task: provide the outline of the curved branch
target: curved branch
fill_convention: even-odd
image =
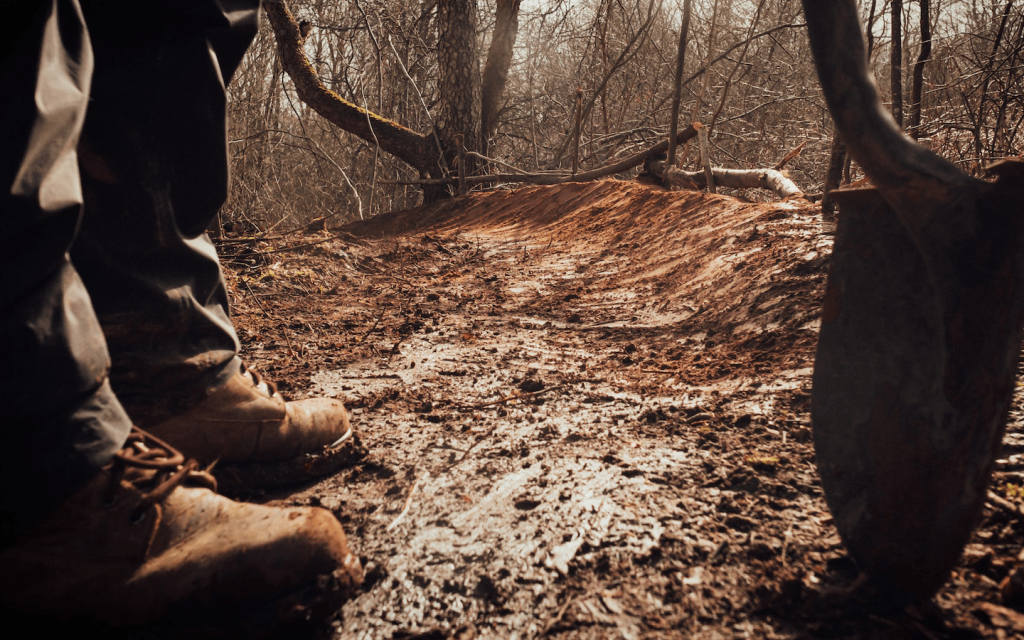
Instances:
[[[324,85],[307,59],[303,50],[299,28],[284,0],[264,0],[263,6],[272,27],[283,67],[292,79],[300,99],[333,124],[346,131],[355,135],[404,161],[424,174],[433,174],[438,168],[438,155],[433,149],[428,137],[350,103]]]
[[[877,89],[869,73],[864,43],[854,0],[804,0],[804,10],[819,80],[837,129],[854,157],[913,234],[935,217],[950,218],[956,215],[956,207],[949,205],[962,199],[969,192],[976,192],[982,183],[966,175],[949,162],[906,137],[883,107]]]

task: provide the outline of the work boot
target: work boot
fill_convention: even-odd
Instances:
[[[234,502],[213,492],[214,479],[168,445],[135,428],[126,444],[109,466],[10,547],[0,551],[0,597],[5,607],[24,613],[65,620],[87,618],[112,626],[139,626],[158,622],[174,627],[187,626],[182,620],[206,626],[230,613],[249,624],[258,619],[261,627],[291,616],[296,620],[309,619],[312,603],[318,602],[333,613],[363,578],[358,560],[348,549],[345,534],[336,519],[326,510],[311,508],[274,508]]]
[[[175,417],[158,424],[139,423],[153,434],[178,448],[190,457],[206,462],[283,462],[301,456],[338,448],[353,438],[347,412],[341,400],[322,398],[285,402],[274,384],[261,379],[258,374],[242,365],[238,374],[198,405]]]

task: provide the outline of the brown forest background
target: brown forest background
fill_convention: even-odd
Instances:
[[[608,165],[667,138],[684,0],[504,0],[504,5],[518,5],[518,33],[487,157],[524,171],[567,170],[571,164],[578,87],[582,89],[582,105],[593,104],[581,122],[579,157],[580,171]],[[774,166],[789,151],[806,142],[801,154],[785,165],[790,177],[807,193],[821,192],[833,145],[832,124],[818,86],[798,0],[693,0],[683,76],[680,127],[698,120],[710,128],[710,157],[715,165],[738,169]],[[322,218],[330,225],[416,205],[424,198],[419,186],[397,183],[423,177],[403,161],[330,123],[301,100],[282,65],[275,37],[264,13],[259,34],[229,88],[229,144],[233,180],[222,218],[251,230],[287,230]],[[301,48],[323,84],[343,99],[427,135],[445,97],[437,44],[452,6],[476,8],[476,67],[467,73],[480,77],[494,31],[496,8],[493,0],[426,0],[416,3],[394,0],[293,0],[287,3],[306,36]],[[1024,11],[1011,0],[932,0],[927,3],[932,51],[923,69],[919,126],[908,125],[919,141],[976,176],[992,160],[1021,153],[1024,116]],[[872,66],[887,108],[891,108],[895,76],[903,113],[913,112],[913,75],[922,47],[921,0],[861,0],[862,21],[868,24]],[[697,168],[697,144],[682,149],[684,168]],[[476,165],[477,173],[511,173],[502,164]],[[846,182],[862,177],[855,165],[847,167]],[[893,41],[893,17],[900,17],[901,36]]]

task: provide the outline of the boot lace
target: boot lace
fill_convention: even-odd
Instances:
[[[243,363],[241,369],[243,375],[250,376],[255,386],[263,393],[272,398],[279,395],[279,392],[276,383],[263,379],[261,375],[254,370],[249,368]]]
[[[123,480],[131,483],[143,493],[141,500],[131,512],[132,522],[140,522],[152,506],[163,501],[175,488],[184,484],[203,487],[216,491],[216,480],[209,472],[211,468],[201,469],[195,460],[186,460],[182,453],[163,441],[134,426],[121,451],[115,454],[111,468],[111,482],[105,502],[108,506],[114,504],[118,488]]]

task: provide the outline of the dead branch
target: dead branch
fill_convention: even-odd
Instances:
[[[429,473],[425,473],[413,483],[408,494],[402,510],[396,518],[386,527],[386,531],[391,532],[402,521],[409,511],[414,495],[417,490],[429,477]]]
[[[651,0],[648,6],[646,20],[639,27],[624,47],[615,63],[607,70],[602,80],[592,92],[580,115],[580,120],[585,121],[589,116],[599,95],[603,92],[612,76],[623,66],[636,55],[640,48],[639,46],[634,47],[640,39],[645,37],[657,13],[661,7],[660,1],[655,12],[655,1]],[[560,162],[573,140],[571,136],[565,136],[554,155],[554,159],[550,166],[554,166]]]
[[[990,504],[1018,517],[1024,515],[1024,510],[1022,510],[1021,506],[1003,498],[991,491],[987,491],[987,497]]]
[[[299,28],[284,0],[268,0],[263,7],[273,29],[282,66],[291,78],[300,99],[333,124],[369,142],[373,143],[423,172],[429,172],[436,167],[437,154],[431,149],[431,138],[415,132],[393,121],[372,113],[345,100],[339,95],[326,87],[310,64],[304,53]]]
[[[698,130],[698,134],[701,158],[701,163],[703,166],[705,186],[710,193],[717,193],[708,147],[708,128],[699,123],[694,123],[694,127]]]
[[[468,186],[491,182],[513,182],[544,185],[591,181],[624,172],[640,165],[650,158],[664,156],[668,147],[668,140],[663,140],[646,150],[633,155],[618,162],[601,168],[579,173],[574,176],[570,173],[537,173],[501,174],[467,177],[466,182]],[[381,181],[381,184],[439,185],[456,183],[457,178],[435,179]],[[677,134],[677,144],[690,140],[698,134],[692,125]]]
[[[795,148],[786,154],[772,169],[781,170],[791,160],[800,155],[807,143],[807,139],[801,143]]]

